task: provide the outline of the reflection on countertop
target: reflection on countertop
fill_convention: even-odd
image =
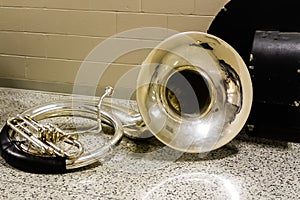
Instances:
[[[263,199],[300,199],[300,144],[269,140],[249,137],[244,133],[240,133],[235,139],[225,146],[207,154],[191,154],[178,152],[163,145],[154,138],[143,141],[134,141],[124,138],[111,157],[100,165],[91,166],[83,169],[64,174],[48,175],[26,173],[13,168],[0,157],[0,179],[1,183],[0,190],[0,199],[38,199],[42,198],[49,199],[158,199]],[[7,88],[0,88],[0,125],[3,126],[7,118],[14,116],[28,108],[47,102],[72,98],[67,94],[63,94]]]

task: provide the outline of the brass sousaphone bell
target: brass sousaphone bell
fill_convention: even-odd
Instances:
[[[195,32],[185,32],[173,36],[165,40],[150,53],[144,62],[138,78],[137,99],[139,110],[146,125],[156,137],[165,144],[175,149],[186,152],[196,153],[209,151],[220,147],[232,140],[240,131],[245,124],[251,108],[252,96],[252,89],[251,80],[247,69],[242,59],[234,49],[228,44],[215,36],[203,33]]]
[[[146,138],[153,135],[164,144],[174,149],[185,152],[194,153],[207,152],[219,148],[233,139],[241,130],[246,122],[251,108],[252,98],[252,84],[247,68],[239,54],[226,42],[210,34],[199,32],[183,32],[169,37],[152,50],[143,63],[137,79],[136,96],[138,112],[102,101],[109,91],[98,101],[82,102],[57,102],[36,107],[24,112],[18,116],[8,120],[1,133],[1,140],[5,141],[0,144],[1,154],[8,163],[19,169],[32,172],[51,173],[60,173],[70,169],[82,167],[96,162],[104,155],[122,138],[122,134],[132,138]],[[75,132],[67,133],[54,125],[47,125],[40,124],[41,119],[54,118],[60,116],[74,116],[74,115],[94,120],[98,126]],[[79,145],[80,135],[100,132],[102,122],[114,127],[116,132],[107,145],[90,152],[85,153],[84,148]],[[74,145],[81,152],[71,154],[52,146],[57,143],[53,139],[53,132],[60,132],[60,142]],[[35,144],[36,140],[44,144],[51,140],[52,150],[50,155],[42,151],[37,150],[38,146],[44,146]],[[28,142],[35,150],[33,155],[21,147]],[[32,124],[43,129],[52,129],[51,137],[47,137],[47,130],[41,134],[39,128],[34,128]],[[60,161],[61,168],[56,167],[56,159]],[[15,143],[16,139],[22,140],[22,145]],[[14,153],[7,152],[7,149],[13,149]],[[30,164],[33,156],[34,160],[34,165]],[[25,169],[22,162],[27,162]],[[43,165],[39,166],[39,158]],[[18,154],[23,154],[20,160]],[[26,160],[26,155],[32,158]],[[52,159],[51,163],[46,161]],[[33,142],[29,138],[34,138]]]

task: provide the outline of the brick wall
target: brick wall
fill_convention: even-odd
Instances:
[[[180,31],[206,31],[214,17],[228,0],[0,0],[0,86],[20,87],[32,89],[39,89],[66,92],[70,92],[82,62],[96,46],[107,38],[131,29],[146,27],[158,27]],[[97,84],[102,86],[114,84],[122,74],[141,63],[150,50],[146,48],[126,53],[110,63],[110,68],[104,72],[106,76],[101,78]],[[172,33],[162,30],[149,39],[158,42]],[[91,62],[88,66],[92,65],[96,69],[106,64],[104,59]],[[126,39],[126,36],[117,36],[118,40]],[[136,40],[143,40],[143,38],[132,36]],[[82,84],[93,84],[88,81]]]

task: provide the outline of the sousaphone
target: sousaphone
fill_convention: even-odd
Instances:
[[[143,63],[137,79],[136,94],[137,111],[104,101],[103,98],[112,94],[112,88],[108,87],[105,93],[99,100],[91,101],[61,101],[35,107],[7,120],[6,124],[3,128],[0,135],[0,148],[2,157],[11,165],[21,170],[38,173],[61,173],[68,170],[90,165],[97,162],[109,152],[121,139],[123,135],[132,138],[147,138],[153,135],[164,144],[178,151],[193,153],[207,152],[221,147],[233,139],[241,130],[246,122],[251,108],[252,96],[252,86],[250,77],[246,66],[239,54],[226,42],[210,34],[199,32],[183,32],[169,37],[152,50]],[[85,146],[81,139],[90,134],[102,135],[102,123],[113,127],[114,133],[106,143],[86,152]],[[92,121],[92,125],[87,125],[79,130],[65,130],[63,126],[59,126],[50,121],[60,117],[70,118],[79,117],[81,123],[85,120]],[[59,120],[59,124],[64,124],[65,120]],[[50,122],[46,122],[49,118]]]

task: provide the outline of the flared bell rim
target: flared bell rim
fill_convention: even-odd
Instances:
[[[139,109],[145,123],[156,138],[166,145],[177,150],[192,153],[198,153],[210,151],[221,147],[229,142],[241,131],[245,124],[250,113],[253,95],[251,79],[247,68],[243,60],[233,47],[218,37],[202,32],[184,32],[174,35],[160,43],[156,48],[152,50],[143,63],[137,82],[137,101]],[[180,130],[189,133],[176,133],[170,132],[171,129],[175,129],[182,125],[177,125],[172,122],[170,124],[167,119],[166,123],[159,128],[155,127],[154,123],[161,123],[161,120],[165,120],[158,117],[157,122],[153,122],[153,118],[149,117],[149,103],[146,102],[147,96],[149,96],[149,92],[154,92],[149,90],[149,85],[153,84],[153,74],[156,74],[157,57],[165,55],[159,51],[164,50],[169,51],[181,45],[186,45],[197,44],[198,41],[205,42],[209,49],[211,45],[213,52],[218,58],[227,61],[237,73],[240,79],[240,82],[243,93],[241,97],[242,105],[234,120],[228,124],[224,124],[220,133],[211,138],[207,137],[204,137],[202,142],[198,137],[198,143],[191,141],[190,144],[182,142],[188,140],[184,137],[191,137],[187,134],[193,134],[193,128],[197,130],[196,122],[191,119],[187,119],[191,125],[188,127],[189,131],[183,130]],[[160,99],[156,100],[153,98],[152,106],[156,104],[158,105],[162,103]],[[204,144],[205,140],[209,141],[210,145],[206,148]],[[164,105],[159,107],[162,108],[166,106]],[[223,116],[219,116],[220,121],[222,117]],[[158,112],[157,115],[161,115]]]

